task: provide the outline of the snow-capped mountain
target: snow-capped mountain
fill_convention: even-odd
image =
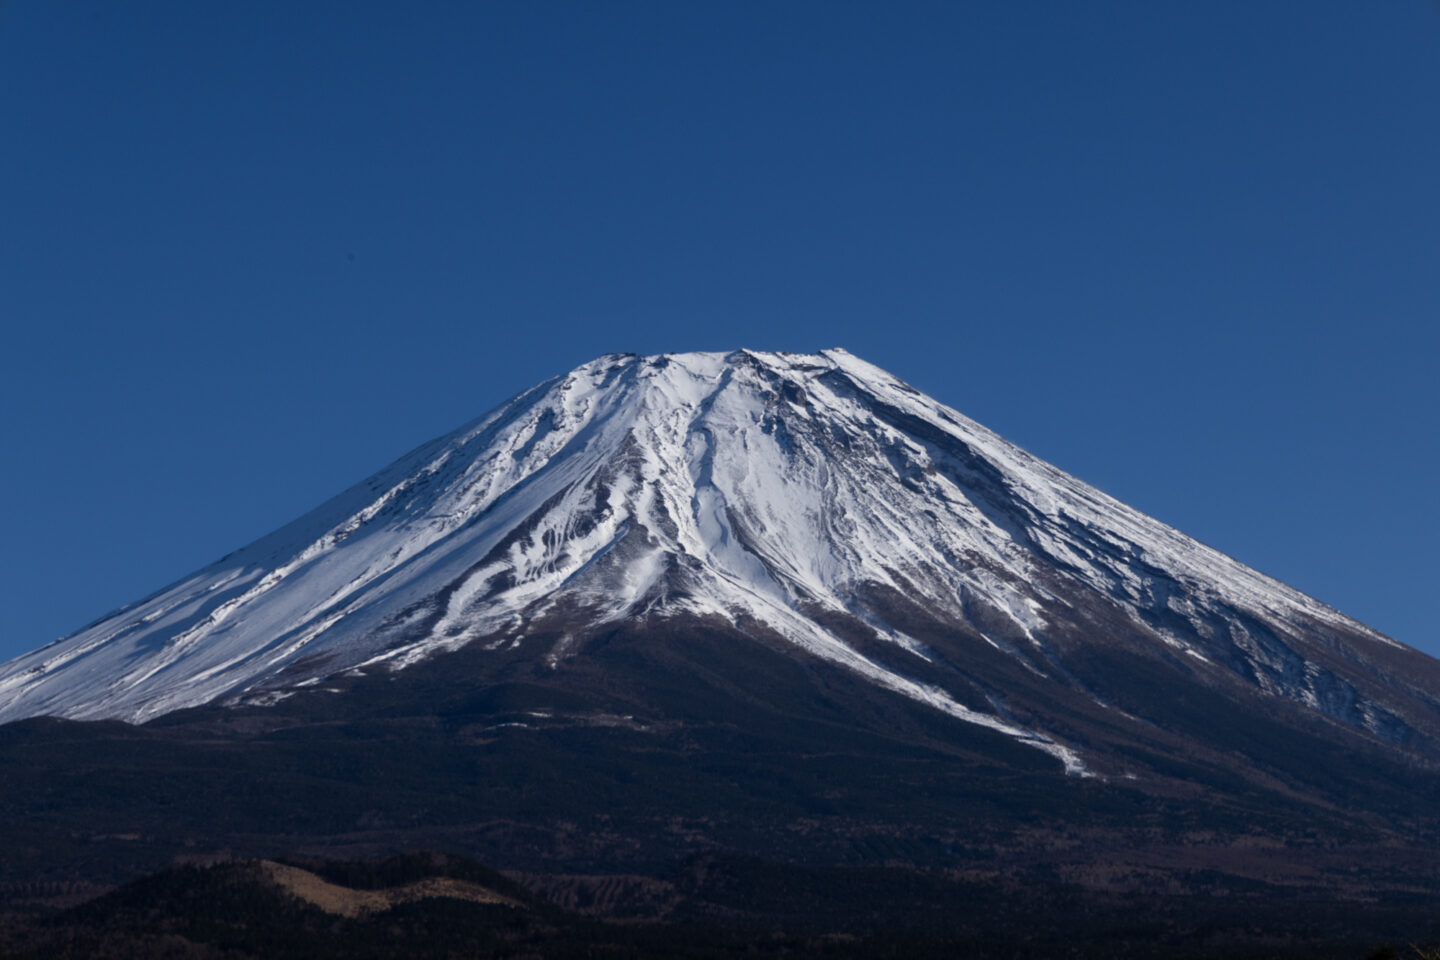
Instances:
[[[805,355],[743,351],[655,356],[609,355],[526,391],[485,416],[413,452],[304,517],[144,600],[0,668],[0,721],[39,715],[141,721],[206,702],[260,704],[413,665],[462,648],[529,660],[558,674],[587,657],[587,639],[615,624],[694,625],[753,641],[1050,754],[1072,775],[1094,772],[1110,729],[1132,732],[1167,722],[1144,711],[1192,688],[1303,724],[1422,755],[1440,751],[1440,665],[1088,486],[841,349]]]

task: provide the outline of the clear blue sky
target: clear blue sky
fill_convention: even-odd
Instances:
[[[1440,11],[1430,0],[1245,2],[774,2],[232,3],[0,0],[0,657],[22,653],[215,559],[530,384],[604,352],[844,346],[1133,505],[1414,645],[1440,655],[1437,477],[1440,440]]]

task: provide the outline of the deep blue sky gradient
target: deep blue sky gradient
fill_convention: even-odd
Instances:
[[[1440,13],[1428,0],[1263,2],[775,2],[233,3],[0,1],[0,600],[0,658],[40,645],[273,529],[412,448],[534,383],[604,352],[846,347],[1121,499],[1416,646],[1439,655],[1440,512],[1432,489],[1440,460]]]

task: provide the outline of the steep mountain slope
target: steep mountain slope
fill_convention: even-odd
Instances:
[[[687,663],[683,637],[727,638],[727,656],[754,657],[758,649],[846,676],[882,699],[899,697],[1052,756],[1068,774],[1134,775],[1136,745],[1173,754],[1231,753],[1246,724],[1273,724],[1418,760],[1440,754],[1440,664],[1102,494],[842,350],[810,355],[756,353],[606,356],[525,392],[493,412],[421,448],[292,524],[138,603],[0,668],[0,721],[40,715],[142,721],[201,703],[266,704],[299,694],[352,688],[367,676],[392,676],[465,647],[467,672],[454,681],[481,689],[522,666],[583,687],[601,636],[645,636],[655,662]]]

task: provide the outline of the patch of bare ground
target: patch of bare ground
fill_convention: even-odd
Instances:
[[[403,903],[433,898],[445,898],[522,908],[518,902],[472,882],[446,877],[434,877],[399,886],[374,890],[355,889],[331,883],[304,869],[271,861],[259,861],[260,867],[271,880],[292,895],[330,914],[353,918],[384,911]]]

